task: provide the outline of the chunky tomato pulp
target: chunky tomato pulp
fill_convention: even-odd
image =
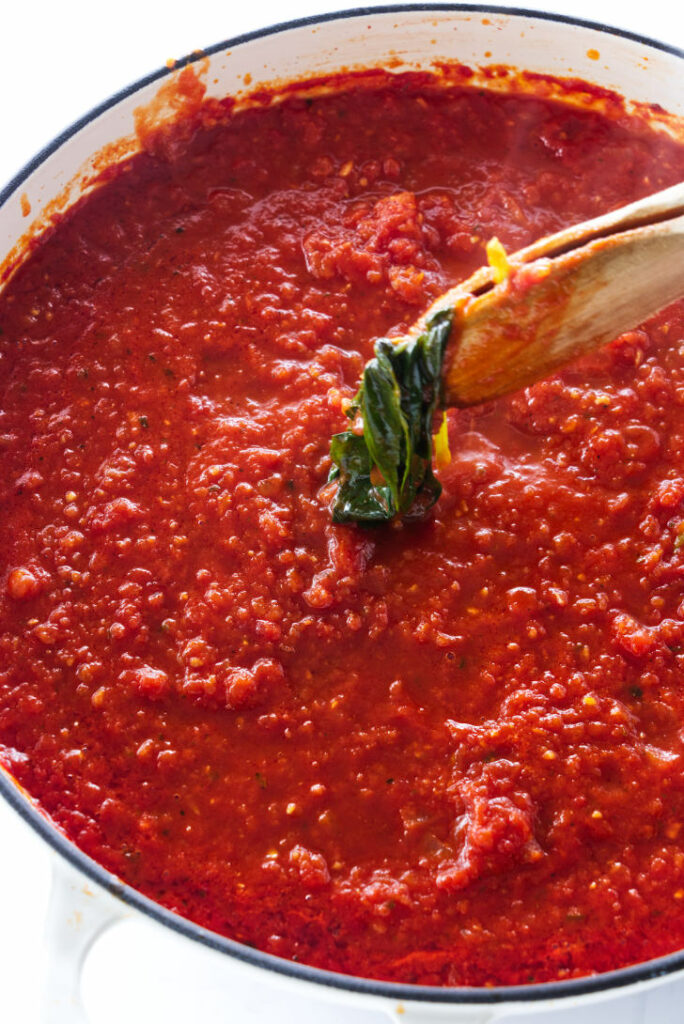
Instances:
[[[452,463],[439,473],[445,492],[424,524],[367,530],[331,524],[328,450],[376,337],[406,327],[436,294],[484,263],[484,244],[495,234],[510,249],[684,178],[684,149],[636,122],[529,96],[430,86],[426,79],[388,77],[314,98],[207,117],[124,164],[46,234],[0,297],[0,453],[3,523],[0,611],[0,738],[4,763],[77,846],[147,895],[210,929],[281,956],[351,974],[426,984],[508,984],[572,977],[639,961],[684,946],[684,309],[677,305],[566,372],[494,405],[448,414]]]

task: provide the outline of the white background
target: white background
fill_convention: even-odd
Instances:
[[[107,4],[81,0],[0,0],[0,188],[46,142],[100,101],[136,79],[189,52],[278,21],[354,6],[353,0],[251,0],[241,3],[212,0],[117,0]],[[267,1021],[282,1024],[368,1024],[385,1019],[372,1013],[337,1010],[255,982],[236,966],[227,963],[220,985],[199,953],[187,944],[179,945],[143,921],[118,926],[98,943],[85,968],[84,993],[92,1024],[219,1024],[260,1024]],[[0,1023],[38,1024],[39,959],[50,874],[49,857],[40,842],[0,800]],[[684,48],[684,8],[681,0],[520,0],[518,6],[553,11],[619,26]],[[579,1018],[583,1024],[678,1024],[684,1021],[684,984],[680,983],[641,1001],[584,1011]],[[543,1020],[559,1024],[568,1019],[567,1011],[545,1016]],[[379,6],[374,0],[366,0],[364,7]],[[502,0],[500,6],[517,6]]]

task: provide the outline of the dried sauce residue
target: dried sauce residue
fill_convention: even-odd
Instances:
[[[135,133],[142,149],[158,156],[170,156],[169,147],[173,148],[180,142],[179,127],[182,122],[186,130],[181,133],[184,140],[192,134],[205,97],[206,85],[200,76],[205,75],[209,66],[209,58],[204,58],[195,65],[189,64],[170,76],[159,89],[149,103],[141,105],[134,110]]]

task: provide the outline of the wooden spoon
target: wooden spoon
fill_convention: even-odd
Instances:
[[[338,483],[332,510],[335,523],[373,523],[422,518],[439,498],[441,487],[432,470],[433,415],[438,405],[468,406],[485,402],[544,378],[558,368],[620,335],[684,294],[684,183],[606,215],[547,237],[508,258],[496,239],[487,246],[491,265],[476,272],[469,280],[441,296],[403,339],[378,339],[374,357],[366,365],[359,390],[347,412],[353,428],[332,437],[330,480]],[[435,441],[438,466],[446,428],[445,418]]]
[[[462,284],[441,295],[414,328],[419,334],[433,313],[446,308],[454,309],[454,324],[446,355],[444,371],[444,403],[461,407],[477,404],[516,390],[545,377],[563,365],[604,344],[637,325],[684,294],[684,182],[598,218],[580,224],[544,238],[508,257],[510,271],[499,284],[493,267],[483,267]]]

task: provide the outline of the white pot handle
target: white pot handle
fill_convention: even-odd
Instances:
[[[53,876],[46,921],[41,1020],[42,1024],[87,1024],[87,1018],[81,996],[81,973],[89,950],[100,935],[109,927],[124,916],[124,908],[112,897],[79,874],[60,858],[55,858],[53,864]]]
[[[503,1014],[499,1007],[490,1005],[454,1005],[450,1007],[424,1002],[404,1002],[396,1005],[390,1011],[390,1016],[394,1024],[491,1024]]]

